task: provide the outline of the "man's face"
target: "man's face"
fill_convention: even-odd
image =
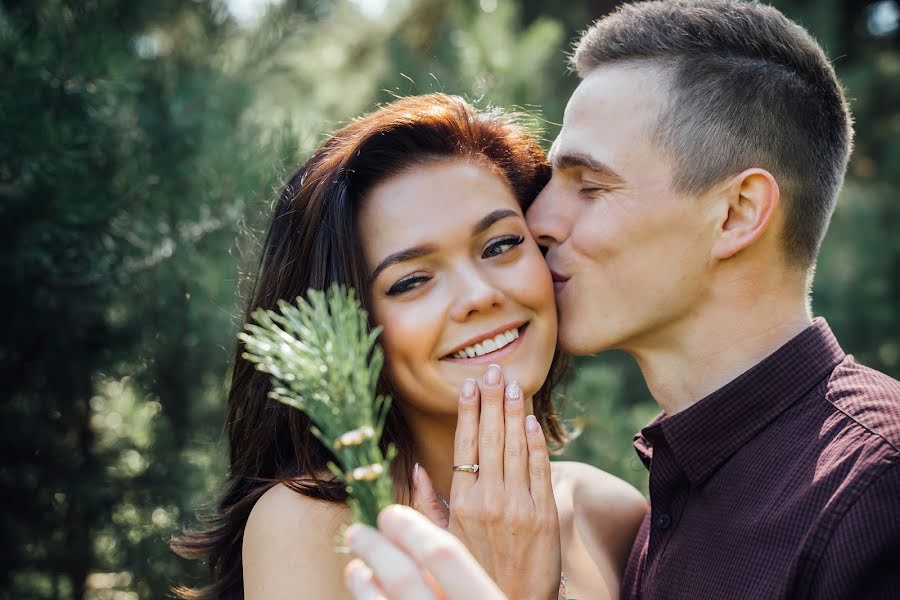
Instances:
[[[527,212],[527,223],[538,242],[547,249],[546,260],[554,276],[559,316],[559,345],[565,352],[587,354],[614,348],[637,352],[676,342],[677,335],[707,295],[705,284],[711,263],[710,252],[715,226],[713,214],[700,198],[686,196],[673,190],[670,162],[651,142],[658,107],[668,89],[654,68],[638,66],[605,66],[595,69],[576,89],[566,108],[562,129],[551,150],[553,177]]]

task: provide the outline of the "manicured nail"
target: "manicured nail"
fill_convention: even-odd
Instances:
[[[526,430],[529,434],[534,434],[541,430],[538,422],[534,415],[528,415],[525,422]]]
[[[506,386],[505,393],[505,399],[510,402],[518,401],[521,397],[521,389],[518,383],[514,381]]]
[[[462,391],[463,398],[470,399],[474,398],[476,391],[477,383],[472,379],[466,379],[463,384]]]
[[[417,461],[414,465],[413,472],[413,479],[417,481],[419,474],[419,464]]]
[[[495,364],[491,364],[488,369],[484,380],[486,385],[495,385],[499,384],[501,377],[501,371],[499,366]]]

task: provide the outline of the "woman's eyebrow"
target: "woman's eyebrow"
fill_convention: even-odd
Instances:
[[[511,217],[522,217],[519,213],[510,209],[498,209],[493,211],[480,220],[472,229],[472,235],[474,236],[484,232],[497,222],[503,219]]]
[[[369,278],[371,282],[385,269],[395,264],[424,257],[437,251],[436,245],[432,244],[424,244],[399,251],[391,254],[379,263],[373,270]],[[497,209],[488,214],[474,225],[472,229],[472,235],[475,236],[487,230],[493,225],[499,221],[511,217],[515,217],[522,218],[519,213],[510,209]]]
[[[438,248],[433,244],[425,244],[396,252],[389,255],[377,265],[370,276],[370,281],[372,281],[385,269],[395,264],[424,257],[435,252]]]

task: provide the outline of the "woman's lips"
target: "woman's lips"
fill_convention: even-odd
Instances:
[[[458,363],[462,365],[475,365],[496,363],[514,352],[521,342],[528,328],[529,324],[527,323],[519,327],[519,336],[513,341],[499,349],[480,356],[476,356],[469,358],[464,358],[446,357],[442,359],[451,362]]]

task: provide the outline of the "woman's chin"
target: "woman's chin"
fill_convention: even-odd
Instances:
[[[452,375],[448,374],[447,380],[452,387],[455,401],[459,396],[464,382],[470,378],[476,381],[480,389],[484,387],[483,380],[484,376],[490,364],[498,364],[501,368],[505,384],[516,382],[522,390],[523,396],[528,398],[534,395],[544,383],[549,370],[549,362],[543,367],[532,364],[520,364],[516,361],[506,363],[502,362],[473,366],[465,369],[460,369],[455,364]]]

